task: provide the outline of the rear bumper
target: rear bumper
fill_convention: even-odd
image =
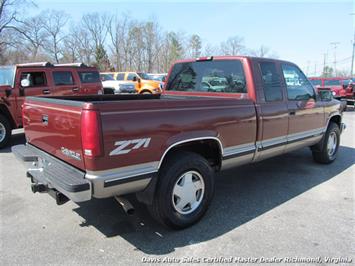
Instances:
[[[39,186],[42,188],[40,192],[48,192],[52,195],[52,191],[61,193],[75,202],[81,202],[90,200],[92,197],[92,189],[91,182],[85,179],[85,173],[59,160],[36,148],[30,145],[17,145],[12,147],[12,151],[18,159],[28,164],[27,176],[31,179],[32,185]]]

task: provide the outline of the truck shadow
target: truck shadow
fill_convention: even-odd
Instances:
[[[25,134],[22,132],[14,132],[16,133],[12,133],[12,136],[10,141],[6,147],[1,149],[0,150],[0,154],[3,153],[11,153],[11,147],[15,145],[21,144],[25,144],[26,143]]]
[[[320,184],[334,177],[348,168],[355,163],[355,149],[341,146],[338,159],[332,165],[320,165],[313,162],[309,150],[305,149],[258,163],[237,168],[220,173],[216,177],[216,189],[214,199],[207,213],[199,223],[187,229],[180,231],[172,231],[156,223],[150,216],[144,205],[139,203],[132,196],[132,202],[136,209],[135,215],[127,216],[113,199],[95,200],[81,204],[73,210],[86,220],[81,226],[93,226],[107,237],[120,236],[134,246],[136,250],[140,250],[147,254],[158,255],[171,253],[177,248],[203,242],[218,237],[263,214]]]

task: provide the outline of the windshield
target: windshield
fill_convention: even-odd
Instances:
[[[114,74],[100,74],[100,77],[102,81],[113,80],[114,80],[113,75]]]
[[[322,84],[321,80],[319,79],[311,79],[310,82],[311,82],[313,86],[321,86]]]
[[[341,85],[340,82],[340,80],[324,80],[324,85],[327,86],[337,86]]]
[[[12,86],[13,88],[14,81],[15,67],[13,66],[6,66],[4,67],[0,67],[0,85],[5,85]]]
[[[238,60],[217,60],[215,61],[194,62],[180,63],[175,64],[169,78],[166,89],[168,91],[212,92],[227,93],[246,93],[246,82],[241,62]]]
[[[140,72],[141,73],[137,73],[140,78],[146,80],[151,80],[150,76],[148,74]]]

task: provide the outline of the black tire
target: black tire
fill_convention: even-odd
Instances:
[[[340,131],[339,127],[336,123],[330,122],[330,123],[326,132],[324,136],[319,144],[320,149],[316,149],[312,152],[314,160],[319,163],[325,164],[329,164],[333,162],[336,158],[340,142]],[[333,152],[330,153],[328,150],[328,143],[330,140],[330,136],[332,135],[335,134],[336,138],[336,146]]]
[[[11,127],[10,123],[6,117],[1,114],[0,115],[0,131],[1,129],[0,136],[0,148],[1,148],[5,147],[8,143],[11,137],[12,128]],[[5,129],[5,135],[3,138],[1,134],[3,129]]]
[[[153,217],[159,222],[168,227],[175,229],[182,229],[191,226],[200,220],[206,212],[214,194],[214,172],[206,159],[197,154],[189,152],[179,152],[169,157],[159,173],[157,188],[152,205],[148,206]],[[177,182],[183,175],[183,174],[191,171],[199,173],[203,180],[204,186],[204,192],[201,196],[201,201],[196,209],[190,213],[184,214],[179,213],[174,206],[173,200],[174,201],[173,191]]]

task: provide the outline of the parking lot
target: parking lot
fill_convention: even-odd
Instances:
[[[114,199],[96,200],[87,203],[77,204],[71,202],[57,207],[54,200],[46,194],[33,194],[30,189],[30,180],[25,178],[25,167],[15,159],[9,148],[0,151],[0,173],[1,257],[2,265],[17,264],[139,264],[150,259],[178,259],[186,258],[190,262],[200,262],[204,258],[237,257],[246,258],[311,258],[320,257],[325,263],[325,257],[336,258],[350,258],[354,250],[354,168],[355,157],[354,128],[355,112],[351,110],[344,114],[344,121],[348,126],[342,137],[338,159],[332,165],[320,165],[313,162],[309,149],[305,149],[255,164],[238,168],[220,173],[217,177],[216,193],[210,209],[200,223],[183,231],[172,231],[164,228],[152,220],[144,206],[131,199],[137,211],[131,216],[126,215]],[[11,145],[24,143],[24,134],[16,133]]]

